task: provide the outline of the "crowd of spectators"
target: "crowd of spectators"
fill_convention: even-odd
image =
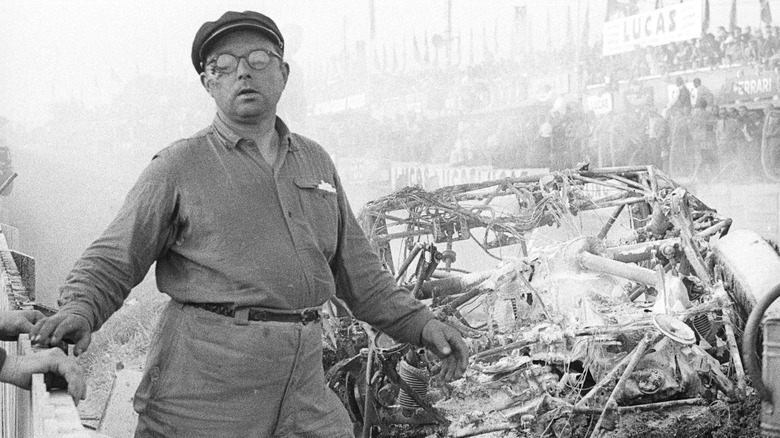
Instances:
[[[584,111],[577,100],[559,106],[551,102],[540,102],[511,111],[482,114],[461,114],[437,117],[429,117],[413,111],[380,119],[352,114],[332,117],[312,128],[318,132],[317,136],[335,155],[380,158],[392,161],[409,161],[466,166],[490,165],[496,168],[545,168],[556,170],[576,167],[579,163],[588,163],[593,167],[651,164],[677,178],[695,178],[708,181],[717,179],[746,181],[762,179],[762,137],[772,135],[764,133],[764,122],[769,109],[750,109],[746,106],[718,107],[712,92],[696,78],[691,89],[680,76],[669,107],[660,110],[651,105],[638,106],[631,110],[598,115]],[[780,129],[776,136],[780,144]]]
[[[326,101],[365,89],[368,102],[384,102],[415,95],[425,103],[427,112],[432,116],[519,103],[530,98],[528,87],[534,78],[547,77],[562,72],[576,72],[583,85],[608,83],[691,70],[737,65],[754,67],[760,70],[780,70],[780,26],[738,26],[730,30],[721,25],[711,32],[703,32],[700,38],[657,46],[638,47],[633,51],[604,57],[601,42],[588,46],[568,42],[559,47],[548,46],[518,49],[510,58],[500,58],[485,48],[477,63],[468,63],[459,56],[449,59],[395,62],[391,65],[371,66],[365,57],[346,58],[333,63],[337,67],[326,69],[326,80],[311,82],[308,92],[312,101]]]
[[[619,114],[609,114],[600,116],[592,127],[586,149],[580,153],[588,162],[602,166],[612,166],[636,164],[652,164],[675,177],[707,181],[721,180],[726,181],[757,182],[765,179],[762,166],[762,143],[780,135],[778,120],[765,117],[775,110],[770,103],[765,109],[750,109],[746,106],[732,107],[722,107],[708,104],[705,99],[689,101],[687,105],[674,104],[660,112],[650,106]],[[765,128],[765,120],[771,120]],[[569,151],[576,154],[576,150]]]
[[[638,48],[632,52],[603,57],[601,45],[576,47],[572,44],[522,51],[507,60],[485,55],[480,62],[470,65],[463,62],[426,61],[380,68],[349,68],[348,63],[335,71],[337,79],[309,84],[309,101],[327,101],[361,89],[366,90],[366,106],[363,116],[311,117],[319,120],[318,133],[325,132],[339,154],[370,154],[393,160],[408,160],[413,157],[419,161],[500,165],[504,167],[571,167],[584,160],[604,166],[633,162],[650,162],[673,172],[702,163],[711,174],[730,160],[755,162],[756,150],[755,120],[763,120],[762,112],[745,110],[750,116],[739,116],[742,132],[754,132],[749,136],[743,135],[740,145],[702,152],[695,146],[703,132],[719,145],[737,144],[733,134],[727,142],[723,133],[714,140],[716,121],[702,121],[701,112],[711,113],[721,124],[733,125],[738,110],[732,109],[722,116],[715,108],[713,93],[699,83],[689,91],[684,87],[678,87],[682,99],[694,101],[691,110],[669,109],[662,114],[651,108],[597,117],[578,108],[556,111],[532,112],[531,116],[496,115],[490,122],[471,115],[521,105],[538,97],[532,87],[537,78],[563,71],[578,71],[584,84],[610,83],[703,68],[743,65],[764,69],[780,69],[780,26],[747,27],[728,30],[721,26],[713,32],[703,33],[701,38],[654,47]],[[702,94],[708,111],[692,110]],[[359,127],[370,135],[349,135]],[[733,157],[728,150],[752,150]],[[670,157],[678,169],[670,168]],[[697,157],[695,163],[688,163],[691,157]]]
[[[468,64],[458,56],[456,60],[421,61],[398,63],[388,66],[368,68],[365,57],[336,62],[337,67],[326,70],[326,80],[311,82],[308,91],[311,101],[325,101],[339,98],[359,90],[365,90],[368,102],[384,102],[415,95],[424,101],[430,115],[440,115],[481,109],[488,105],[493,107],[520,103],[530,98],[528,87],[533,78],[546,77],[562,72],[577,72],[584,85],[600,84],[668,74],[689,70],[737,65],[750,66],[763,70],[780,70],[780,26],[768,26],[761,27],[734,27],[731,31],[720,25],[714,32],[704,32],[700,38],[658,46],[638,47],[633,51],[604,57],[601,43],[577,46],[570,42],[558,47],[524,48],[508,58],[499,58],[486,49],[479,62]]]
[[[728,30],[721,26],[713,32],[704,32],[701,38],[654,47],[638,48],[632,52],[604,57],[600,44],[576,48],[573,44],[523,52],[510,59],[498,59],[490,55],[474,65],[423,64],[416,68],[368,69],[368,113],[385,113],[372,123],[379,134],[372,141],[379,156],[389,159],[478,165],[491,164],[501,167],[531,167],[566,168],[584,162],[602,166],[651,163],[679,177],[695,171],[712,176],[721,175],[725,172],[760,175],[762,126],[765,118],[764,111],[739,108],[716,108],[714,94],[698,80],[690,89],[679,83],[671,101],[691,101],[687,108],[676,106],[663,109],[641,106],[621,113],[596,116],[574,105],[562,110],[531,111],[522,117],[497,113],[500,109],[522,105],[538,97],[531,88],[537,78],[563,71],[578,72],[584,84],[600,84],[656,76],[669,76],[682,71],[738,65],[780,72],[780,26],[746,27]],[[339,121],[334,139],[345,139],[344,133],[351,129],[348,121]],[[387,102],[402,106],[420,105],[423,111],[383,108]],[[319,98],[334,98],[339,92],[336,87],[321,90]],[[472,116],[481,112],[494,112],[492,120]]]
[[[641,77],[661,75],[688,70],[735,65],[748,65],[764,70],[774,70],[780,68],[780,26],[750,27],[735,27],[730,31],[721,25],[714,33],[704,32],[700,38],[658,46],[638,47],[630,52],[608,56],[600,56],[601,50],[598,44],[591,50],[586,51],[587,56],[584,60],[588,84],[595,84],[635,79]]]

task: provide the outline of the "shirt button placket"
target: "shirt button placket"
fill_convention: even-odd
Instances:
[[[274,178],[277,188],[277,195],[283,212],[286,212],[285,216],[285,220],[294,245],[297,249],[300,245],[295,215],[293,206],[295,205],[296,199],[294,199],[296,194],[295,190],[291,188],[293,184],[280,179],[276,174]]]

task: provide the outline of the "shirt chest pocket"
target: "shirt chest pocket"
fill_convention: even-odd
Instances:
[[[299,197],[301,210],[304,216],[308,220],[310,227],[325,251],[335,251],[337,241],[339,214],[336,186],[324,180],[316,180],[312,178],[296,178],[295,182]]]

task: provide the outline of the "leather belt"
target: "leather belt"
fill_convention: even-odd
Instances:
[[[241,308],[236,311],[225,305],[216,303],[188,303],[189,305],[203,309],[214,313],[244,321],[264,321],[283,322],[307,324],[313,322],[318,322],[320,318],[319,310],[315,308],[309,308],[297,310],[283,310],[251,307],[247,308]]]

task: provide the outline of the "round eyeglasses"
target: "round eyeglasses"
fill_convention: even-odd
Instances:
[[[245,59],[250,67],[256,70],[263,70],[268,66],[272,57],[276,57],[281,61],[283,57],[271,51],[263,49],[259,49],[251,52],[245,56],[237,56],[230,53],[222,53],[218,55],[206,64],[212,74],[218,73],[223,74],[228,74],[233,72],[237,69],[240,59]]]

